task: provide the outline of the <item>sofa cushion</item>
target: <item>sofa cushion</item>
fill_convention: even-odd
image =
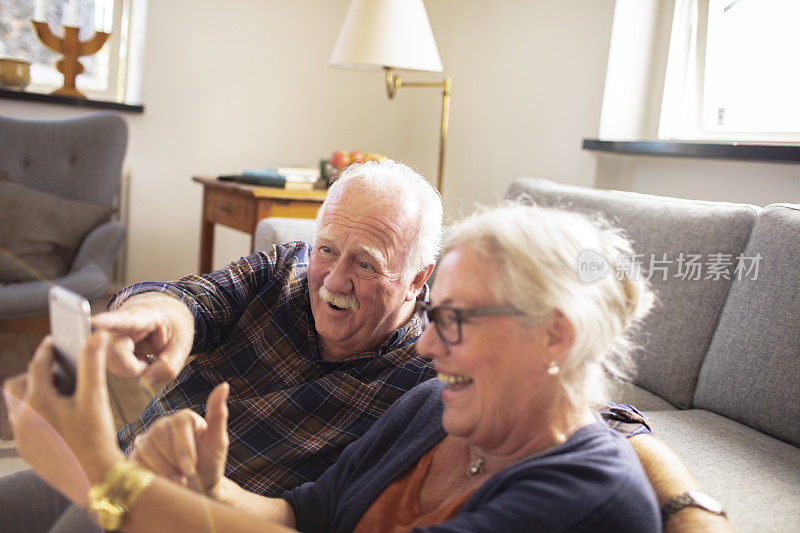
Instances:
[[[800,447],[800,206],[773,205],[766,208],[758,218],[745,253],[748,257],[761,256],[757,278],[738,280],[734,282],[700,373],[695,399],[696,405],[734,419]],[[800,479],[800,470],[794,473]]]
[[[114,210],[109,206],[74,200],[46,193],[5,179],[0,175],[0,245],[4,253],[0,253],[0,283],[32,281],[38,279],[52,279],[66,274],[82,240],[91,229],[109,217]]]
[[[663,440],[684,462],[706,491],[723,503],[733,526],[741,533],[782,532],[796,532],[800,508],[800,449],[731,420],[704,410],[673,411],[645,412],[652,422],[655,436]]]
[[[666,272],[654,268],[651,281],[657,297],[656,305],[635,340],[640,347],[633,355],[638,365],[632,380],[637,385],[660,396],[678,408],[687,408],[691,406],[700,367],[730,285],[732,276],[706,279],[707,271],[703,269],[698,280],[682,279],[677,264],[680,254],[700,254],[702,264],[712,259],[710,254],[721,253],[734,258],[743,252],[759,209],[753,206],[712,202],[700,202],[624,192],[599,190],[563,185],[540,179],[523,178],[512,181],[506,197],[528,196],[539,205],[556,206],[587,213],[601,213],[611,222],[625,230],[633,241],[636,253],[643,255],[643,268],[647,268],[652,260],[668,260]]]

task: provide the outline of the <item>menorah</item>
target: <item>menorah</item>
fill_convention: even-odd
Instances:
[[[36,20],[30,20],[40,41],[48,48],[63,55],[62,59],[57,62],[56,69],[64,75],[64,85],[50,94],[82,98],[87,98],[84,94],[76,88],[76,77],[84,71],[84,67],[78,60],[79,56],[86,56],[94,54],[100,50],[109,37],[110,33],[96,31],[94,37],[86,41],[79,41],[79,27],[63,25],[64,37],[60,38],[53,34],[47,22]]]

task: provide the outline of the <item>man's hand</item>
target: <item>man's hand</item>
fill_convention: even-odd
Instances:
[[[19,453],[43,479],[69,499],[80,506],[85,505],[89,488],[102,480],[109,467],[123,456],[116,443],[113,417],[109,401],[106,379],[106,355],[111,346],[107,333],[99,332],[91,336],[77,365],[76,391],[72,397],[59,396],[54,387],[52,368],[53,356],[52,340],[49,336],[39,345],[29,366],[27,373],[8,380],[5,384],[4,392]]]
[[[191,350],[194,338],[194,320],[186,305],[176,298],[164,294],[151,292],[133,296],[127,300],[116,310],[99,314],[93,317],[93,325],[110,331],[115,349],[110,354],[108,366],[111,372],[122,377],[131,377],[140,375],[145,382],[151,384],[171,379],[178,374]]]
[[[219,498],[220,483],[223,478],[225,461],[229,442],[227,431],[228,410],[225,404],[229,388],[226,382],[215,388],[208,397],[205,419],[193,411],[186,409],[160,419],[144,434],[137,438],[130,458],[143,466],[172,480],[200,491],[211,497]]]

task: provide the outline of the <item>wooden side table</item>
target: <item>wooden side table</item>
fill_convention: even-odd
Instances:
[[[260,219],[268,217],[314,218],[326,195],[326,191],[319,190],[307,191],[296,191],[270,187],[264,187],[231,182],[221,182],[214,178],[196,176],[191,179],[203,186],[203,204],[199,268],[201,274],[210,272],[212,267],[212,257],[214,246],[214,224],[218,223],[251,234],[251,252],[253,252],[255,227]]]

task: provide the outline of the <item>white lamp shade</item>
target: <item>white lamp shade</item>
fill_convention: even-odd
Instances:
[[[442,65],[424,5],[422,0],[352,0],[329,61],[330,65],[339,67],[376,69],[384,67],[437,72],[442,71]]]

